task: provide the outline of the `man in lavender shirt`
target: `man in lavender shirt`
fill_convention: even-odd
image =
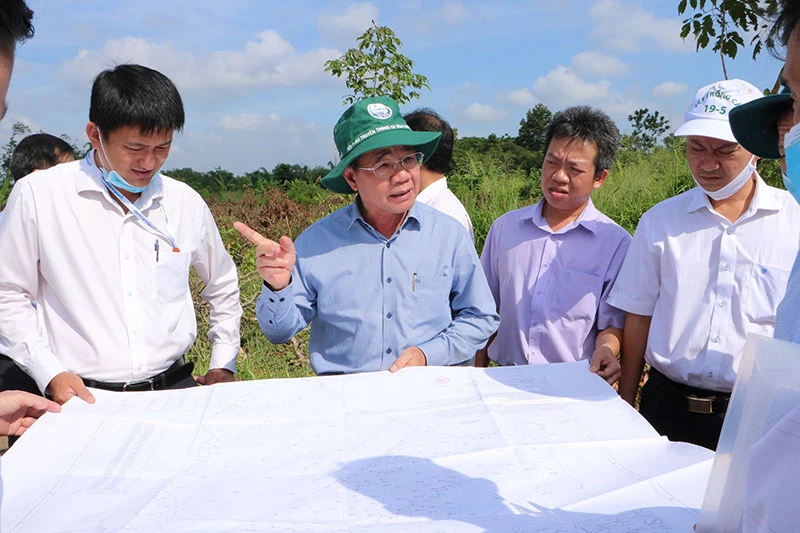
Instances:
[[[618,357],[625,314],[605,302],[624,259],[631,237],[625,230],[595,208],[590,195],[604,183],[618,150],[620,142],[619,132],[613,121],[602,111],[585,106],[567,108],[555,116],[546,134],[546,153],[542,168],[541,182],[543,197],[538,203],[504,214],[492,224],[482,253],[481,260],[501,318],[500,327],[488,346],[476,354],[476,366],[486,366],[490,359],[502,365],[534,364],[590,360],[590,370],[613,384],[620,376]]]

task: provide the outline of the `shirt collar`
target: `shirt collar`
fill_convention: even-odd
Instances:
[[[530,209],[523,210],[521,221],[529,221],[541,229],[549,233],[560,234],[570,231],[578,227],[582,227],[594,234],[598,232],[598,224],[601,218],[601,213],[593,204],[591,197],[586,206],[577,219],[557,232],[553,232],[548,223],[543,216],[543,208],[545,201],[543,197],[540,201],[530,207]]]
[[[90,150],[86,157],[80,163],[80,172],[76,181],[76,189],[79,194],[86,192],[98,192],[102,194],[107,194],[108,198],[112,198],[110,191],[108,191],[102,179],[102,172],[95,163],[95,155],[96,150]],[[152,179],[148,187],[142,193],[139,199],[134,203],[138,208],[143,209],[148,207],[156,200],[160,200],[163,196],[163,180],[159,171]]]
[[[782,207],[782,203],[777,191],[767,185],[755,170],[755,180],[756,184],[754,196],[747,211],[754,213],[760,210],[771,211],[779,211]],[[705,208],[713,211],[713,207],[708,197],[703,189],[698,185],[689,191],[689,197],[685,212],[690,213]]]
[[[347,227],[349,232],[357,221],[365,227],[373,228],[365,221],[358,207],[360,200],[357,193],[352,203],[347,206],[347,215],[349,219]],[[420,208],[420,203],[415,201],[400,227],[400,230],[407,229],[420,229],[421,221],[420,211],[425,208]]]

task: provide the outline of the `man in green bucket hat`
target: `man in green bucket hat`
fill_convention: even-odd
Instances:
[[[361,100],[346,110],[334,128],[334,138],[341,161],[322,179],[323,186],[338,193],[357,193],[353,202],[311,225],[293,242],[287,235],[274,242],[237,221],[235,228],[256,246],[256,266],[265,283],[255,309],[262,331],[272,343],[284,343],[310,323],[309,355],[312,367],[317,374],[334,374],[384,370],[396,371],[406,366],[453,365],[469,361],[495,331],[500,323],[495,304],[470,237],[457,220],[415,201],[420,187],[420,165],[436,150],[440,133],[411,131],[394,101],[386,96]]]

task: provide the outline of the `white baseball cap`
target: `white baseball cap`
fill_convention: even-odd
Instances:
[[[701,88],[696,94],[685,116],[685,122],[674,132],[674,136],[702,136],[725,140],[731,142],[738,142],[731,129],[728,114],[736,106],[747,103],[763,96],[763,92],[753,85],[743,80],[737,79],[719,81]]]

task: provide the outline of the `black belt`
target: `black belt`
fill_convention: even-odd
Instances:
[[[698,388],[672,381],[654,368],[651,367],[649,373],[649,379],[654,386],[685,402],[687,411],[699,414],[721,414],[726,412],[730,399],[730,393]]]
[[[186,378],[192,375],[194,366],[192,362],[186,363],[182,357],[166,370],[156,375],[146,379],[124,382],[104,382],[82,378],[85,386],[95,388],[119,392],[127,392],[161,390],[166,389]]]

